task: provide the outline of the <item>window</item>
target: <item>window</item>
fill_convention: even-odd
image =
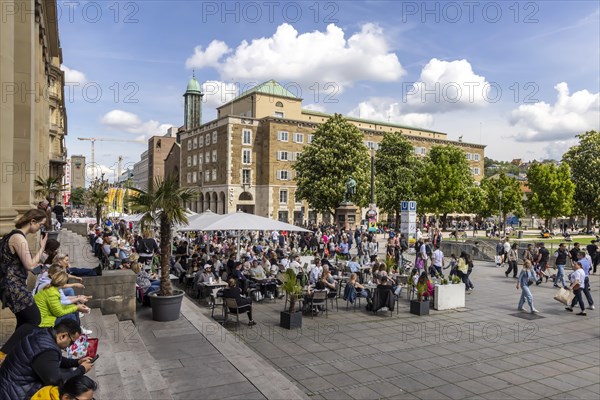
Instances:
[[[289,180],[290,178],[290,171],[286,170],[277,170],[277,179],[280,180]]]
[[[191,139],[187,141],[187,149],[189,152],[192,148],[192,141]]]
[[[187,156],[187,167],[190,167],[191,165],[191,156]]]
[[[282,112],[277,112],[277,110],[274,114],[274,116],[278,118],[282,118],[284,117],[284,113]]]
[[[191,183],[191,174],[189,171],[186,176],[186,181],[188,184]]]
[[[286,189],[280,189],[279,194],[279,202],[285,204],[288,202],[288,190]]]
[[[283,103],[281,101],[277,101],[275,104],[275,106],[281,108],[283,107]]]
[[[197,173],[195,170],[192,174],[192,182],[195,183],[197,182]]]
[[[212,171],[212,180],[215,181],[217,180],[217,171],[218,170],[214,169]]]
[[[197,156],[195,153],[193,156],[193,163],[192,161],[193,166],[196,166],[197,164]]]
[[[474,175],[480,175],[480,168],[478,167],[474,167],[470,169]]]
[[[289,215],[288,211],[278,211],[278,220],[282,222],[289,223]]]
[[[243,169],[242,172],[242,184],[251,184],[251,170],[249,169]]]
[[[206,170],[208,171],[205,171],[204,176],[204,182],[209,182],[210,180],[210,171]]]
[[[214,131],[212,134],[212,141],[215,145],[217,142],[217,131]]]
[[[210,134],[206,134],[205,139],[205,145],[208,146],[211,144],[211,136]]]
[[[292,153],[292,159],[293,161],[297,161],[300,157],[302,153],[303,152],[296,152]]]
[[[480,155],[478,154],[473,154],[473,160],[476,161],[480,161]]]
[[[243,129],[242,132],[242,144],[245,145],[251,145],[252,143],[252,131],[248,129]]]
[[[205,156],[205,162],[208,163],[210,162],[210,153],[211,155],[210,151],[206,151]]]
[[[193,140],[193,149],[197,149],[198,145],[198,139],[196,136]]]
[[[473,155],[470,153],[466,153],[466,156],[467,160],[471,160],[473,159]]]
[[[278,151],[277,154],[277,160],[282,161],[288,161],[288,152],[286,151]]]
[[[309,134],[307,140],[308,144],[311,144],[312,143],[314,139],[314,135],[313,134]]]
[[[212,153],[212,162],[217,162],[217,150],[213,150]]]
[[[294,142],[297,143],[303,143],[304,141],[304,134],[302,133],[294,133]]]
[[[252,163],[252,159],[251,150],[247,149],[243,149],[242,152],[242,164],[250,164]]]
[[[203,164],[203,155],[201,152],[198,156],[198,164],[201,165]]]
[[[371,141],[365,141],[365,143],[366,147],[370,150],[378,150],[379,144],[375,142]]]
[[[278,131],[278,140],[281,141],[288,142],[289,132],[285,131]]]
[[[199,148],[202,148],[204,144],[204,138],[205,137],[201,136],[197,139],[199,139]]]
[[[426,148],[424,147],[415,147],[414,150],[415,154],[418,155],[425,155],[426,153]]]

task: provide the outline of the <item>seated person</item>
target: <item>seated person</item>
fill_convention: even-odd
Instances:
[[[337,291],[337,288],[335,280],[332,275],[329,271],[324,271],[322,278],[323,281],[325,285],[325,288],[329,290],[330,291]]]
[[[241,289],[243,294],[246,294],[248,289],[251,285],[249,280],[243,272],[242,269],[243,264],[242,263],[238,261],[239,262],[235,262],[234,266],[233,277],[238,283]]]
[[[356,273],[352,273],[349,280],[347,284],[355,287],[357,293],[357,297],[358,296],[369,299],[370,300],[371,296],[370,295],[370,289],[366,289],[363,285],[358,282]]]
[[[81,276],[98,276],[101,272],[101,267],[93,268],[74,268],[70,267],[70,262],[68,254],[60,254],[55,257],[54,262],[64,267],[69,275],[69,278],[77,280],[80,282],[82,282]]]
[[[249,321],[248,325],[251,326],[255,325],[256,323],[252,318],[252,303],[250,299],[246,298],[241,295],[241,289],[236,286],[236,281],[233,279],[229,279],[228,283],[228,287],[223,290],[223,298],[234,298],[238,307],[238,313],[247,312],[248,317]]]
[[[310,270],[309,275],[309,284],[311,285],[315,285],[319,280],[323,272],[323,268],[321,265],[321,260],[317,258],[316,260],[315,258],[315,266]]]
[[[61,304],[61,297],[59,289],[68,282],[68,277],[65,271],[57,271],[52,277],[51,284],[47,286],[36,294],[34,298],[40,312],[41,318],[41,322],[39,326],[43,328],[52,327],[64,319],[73,319],[79,323],[79,317],[78,312],[82,312],[86,313],[90,311],[88,307],[81,303],[65,305]]]
[[[211,294],[211,289],[200,283],[207,283],[205,284],[211,283],[211,280],[214,280],[214,276],[212,272],[212,265],[206,264],[204,267],[203,271],[198,273],[194,278],[195,282],[193,283],[198,290],[198,296],[204,298]]]
[[[420,276],[416,285],[418,298],[419,301],[422,301],[426,299],[431,299],[433,295],[433,289],[434,291],[433,285],[426,272],[424,270]]]
[[[304,304],[308,306],[309,303],[313,296],[315,290],[326,290],[327,288],[326,284],[324,283],[327,281],[321,278],[314,284],[316,285],[310,285],[309,284],[307,293],[304,298]]]
[[[355,273],[355,274],[360,272],[360,265],[357,261],[357,256],[353,256],[351,261],[348,262],[347,266],[351,273]]]
[[[72,377],[84,375],[92,368],[91,358],[87,357],[78,360],[62,357],[62,351],[69,347],[78,339],[82,332],[78,322],[66,319],[54,327],[38,329],[23,337],[20,341],[8,355],[0,367],[0,399],[29,399],[44,386],[60,386]]]
[[[149,274],[144,270],[139,262],[132,263],[131,270],[137,275],[136,279],[136,283],[142,290],[144,295],[160,290],[160,280],[158,280],[155,274]]]
[[[51,385],[42,387],[39,391],[35,393],[32,399],[37,400],[83,400],[94,399],[94,394],[97,389],[97,383],[90,378],[84,375],[72,377],[59,387]]]
[[[257,260],[254,260],[250,269],[250,274],[251,278],[256,279],[265,279],[266,275],[264,270]]]
[[[81,295],[77,296],[72,288],[84,288],[83,284],[77,283],[66,284],[58,289],[61,297],[61,305],[67,305],[79,303],[86,303],[91,297]],[[54,264],[45,272],[39,276],[33,291],[34,295],[51,284],[52,278],[55,275],[59,272],[65,272],[64,268],[58,264]]]

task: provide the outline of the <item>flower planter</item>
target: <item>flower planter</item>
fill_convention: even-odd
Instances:
[[[152,309],[152,317],[154,321],[160,321],[164,322],[177,320],[179,318],[181,306],[184,295],[184,291],[176,289],[173,290],[173,295],[169,296],[158,296],[158,292],[153,292],[148,295]]]
[[[290,313],[286,311],[282,311],[280,314],[280,327],[287,329],[294,329],[302,327],[302,311],[297,311],[293,313]]]
[[[463,282],[459,284],[435,285],[434,304],[434,308],[437,310],[445,310],[465,307],[465,286]]]
[[[412,300],[410,303],[410,313],[413,314],[421,316],[424,315],[429,315],[430,303],[429,301],[424,301]]]

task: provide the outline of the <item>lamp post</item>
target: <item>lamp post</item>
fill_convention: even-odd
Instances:
[[[375,143],[373,143],[371,147],[371,182],[370,190],[371,200],[371,204],[375,205],[374,192],[374,181],[375,161],[374,157],[375,147]]]

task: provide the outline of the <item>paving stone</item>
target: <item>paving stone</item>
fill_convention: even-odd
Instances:
[[[336,387],[330,382],[319,376],[315,376],[317,377],[302,379],[302,385],[306,387],[309,391],[314,392],[318,392]]]
[[[389,398],[403,393],[402,389],[395,385],[389,382],[379,382],[379,383],[368,385],[367,387],[376,392],[384,398]]]
[[[346,389],[345,391],[351,399],[364,400],[368,400],[377,399],[380,397],[378,393],[367,387],[363,386],[364,387],[360,387],[352,389]]]
[[[445,399],[449,399],[451,398],[439,391],[434,389],[424,389],[426,390],[422,390],[414,392],[412,394],[419,398],[424,400],[435,399],[443,400]]]

